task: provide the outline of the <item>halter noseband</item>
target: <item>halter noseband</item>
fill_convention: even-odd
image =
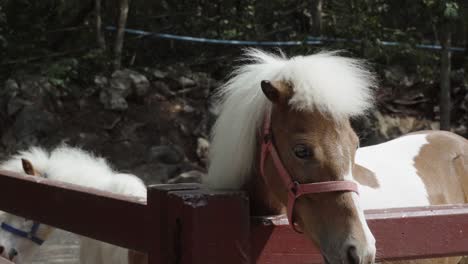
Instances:
[[[270,154],[276,169],[283,182],[288,189],[287,215],[289,223],[296,232],[301,233],[297,228],[294,222],[293,212],[296,199],[304,195],[316,193],[335,192],[343,191],[346,192],[353,192],[358,193],[358,186],[355,182],[349,181],[327,181],[323,182],[302,184],[297,181],[295,182],[284,166],[277,152],[273,142],[271,124],[271,113],[267,113],[265,119],[263,130],[263,137],[261,149],[260,168],[260,172],[266,184],[268,183],[264,170],[265,162],[267,155]]]
[[[40,224],[39,222],[33,222],[33,224],[30,231],[23,231],[3,222],[1,224],[1,229],[2,229],[15,235],[26,239],[30,240],[40,246],[44,243],[44,240],[38,237],[37,236],[37,232],[39,228]]]

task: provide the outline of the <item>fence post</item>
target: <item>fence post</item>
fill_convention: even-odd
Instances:
[[[209,263],[238,264],[250,263],[249,222],[249,205],[247,196],[243,192],[235,191],[215,192],[204,189],[199,184],[163,185],[151,186],[148,191],[148,205],[154,216],[160,218],[153,223],[158,223],[157,227],[152,227],[150,231],[152,239],[159,239],[149,251],[149,264],[159,263],[196,264],[201,263],[205,264]]]

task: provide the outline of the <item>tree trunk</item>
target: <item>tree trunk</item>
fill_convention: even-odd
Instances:
[[[95,8],[96,28],[96,38],[98,46],[101,51],[104,51],[106,48],[105,39],[103,35],[102,28],[102,23],[101,6],[102,0],[95,0]]]
[[[464,2],[461,3],[463,3],[462,7],[461,18],[462,31],[464,35],[463,38],[463,45],[465,49],[464,54],[464,66],[466,70],[468,67],[468,3]]]
[[[311,0],[311,6],[312,26],[312,32],[311,32],[314,37],[318,37],[321,36],[322,32],[322,10],[323,0]]]
[[[442,48],[441,55],[441,69],[440,92],[440,130],[450,130],[450,112],[451,108],[450,89],[451,58],[451,53],[449,49],[451,44],[451,37],[450,24],[446,23],[442,27],[442,31],[440,35]]]
[[[131,0],[121,0],[120,3],[120,8],[118,24],[117,33],[115,42],[114,53],[114,70],[117,70],[121,68],[122,52],[124,40],[125,30],[128,15],[129,5],[129,1]]]

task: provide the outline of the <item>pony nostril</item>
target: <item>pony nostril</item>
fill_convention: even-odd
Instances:
[[[18,255],[18,252],[14,249],[12,249],[10,250],[8,256],[9,254],[9,259],[12,260]]]
[[[359,254],[358,256],[357,250],[355,246],[349,246],[347,250],[347,256],[349,263],[350,264],[360,264],[361,260]]]
[[[4,251],[5,250],[3,246],[0,246],[0,255],[2,255]]]

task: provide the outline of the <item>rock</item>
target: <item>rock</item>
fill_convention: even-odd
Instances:
[[[113,93],[112,91],[101,91],[99,98],[100,98],[100,102],[103,104],[106,109],[115,110],[125,110],[128,108],[128,104],[126,100],[121,95],[117,93]]]
[[[205,165],[207,164],[209,151],[210,145],[209,141],[204,138],[199,137],[197,140],[197,146],[196,153],[198,157],[203,163]]]
[[[117,71],[112,74],[112,78],[110,80],[108,88],[109,90],[113,90],[112,92],[116,94],[119,94],[122,98],[126,98],[127,97],[131,94],[132,90],[132,83],[130,78],[129,77],[129,73],[127,73],[123,71]]]
[[[139,97],[146,95],[149,89],[150,85],[150,84],[147,78],[143,75],[139,73],[135,72],[131,72],[129,76],[129,77],[132,81],[132,85],[134,90],[135,95]]]
[[[157,79],[163,79],[167,77],[168,75],[169,74],[160,70],[155,69],[155,70],[152,71],[152,76],[156,78]]]
[[[417,118],[412,116],[404,116],[402,117],[398,116],[392,117],[394,116],[384,115],[377,111],[374,113],[374,117],[378,120],[376,125],[381,135],[387,140],[393,139],[401,135],[420,130],[431,129],[434,125],[432,121],[424,119]]]
[[[183,76],[178,79],[179,84],[183,87],[182,88],[192,87],[197,85],[197,83],[193,80],[184,76]]]
[[[11,127],[6,129],[1,136],[1,142],[4,147],[12,152],[16,151],[18,148],[16,139],[14,134],[13,127],[12,129]]]
[[[173,178],[168,180],[167,183],[171,184],[182,183],[201,183],[202,179],[206,174],[197,170],[192,170],[190,171],[184,172]]]
[[[404,76],[404,69],[400,66],[396,65],[398,66],[391,66],[385,69],[384,70],[384,74],[385,80],[389,82],[389,84],[396,85],[398,85],[401,79],[402,80]]]
[[[195,128],[193,131],[193,135],[204,137],[204,138],[208,138],[210,133],[211,128],[213,124],[212,121],[209,116],[204,113],[203,114],[202,119],[197,123]]]
[[[147,156],[147,161],[150,162],[159,162],[167,164],[176,164],[182,162],[184,158],[184,156],[180,150],[170,145],[160,145],[162,146],[157,146],[151,147]]]
[[[453,129],[453,133],[454,132],[460,135],[467,135],[468,133],[468,129],[466,125],[461,125],[456,127]]]
[[[206,73],[201,72],[197,72],[192,75],[192,78],[198,86],[209,89],[215,88],[215,87],[219,86],[219,83],[217,81],[210,77],[210,75]]]
[[[0,35],[0,48],[5,49],[8,47],[8,42],[6,38],[4,36]]]
[[[95,82],[98,86],[102,86],[100,96],[100,102],[104,105],[106,109],[117,110],[125,110],[128,108],[128,104],[125,99],[132,93],[138,96],[142,96],[146,95],[149,89],[149,82],[147,78],[143,75],[137,72],[126,69],[115,71],[112,75],[110,81],[106,81],[105,77],[97,76],[95,78]]]
[[[138,129],[144,126],[144,123],[134,122],[126,122],[120,125],[119,131],[120,135],[119,139],[121,140],[134,141],[138,141],[139,137],[138,133]]]
[[[22,81],[20,83],[20,92],[22,97],[29,100],[43,100],[47,93],[52,93],[57,92],[50,83],[47,78],[40,76],[24,76]]]
[[[196,111],[197,110],[193,107],[187,104],[186,103],[183,107],[183,112],[188,113],[192,113]]]
[[[7,108],[7,112],[8,116],[12,116],[14,115],[21,110],[24,106],[28,105],[32,105],[31,104],[30,102],[17,97],[13,97],[8,103]]]
[[[11,79],[9,79],[5,81],[4,90],[4,94],[10,98],[14,97],[19,93],[20,89],[19,85],[18,84],[15,80]]]
[[[100,101],[106,109],[115,110],[125,110],[128,108],[128,104],[125,99],[131,92],[132,87],[131,84],[131,79],[128,77],[129,73],[123,70],[118,70],[112,74],[111,78],[107,85],[103,86],[100,95]],[[103,79],[98,77],[98,82],[103,84],[107,82]]]
[[[102,89],[103,88],[109,84],[109,82],[107,78],[103,76],[97,75],[96,75],[94,79],[94,84],[95,82],[96,86]]]
[[[156,91],[161,94],[167,97],[174,97],[176,94],[172,91],[171,90],[168,85],[164,82],[160,81],[155,81],[154,83],[153,81],[153,86]]]
[[[17,116],[13,126],[14,131],[16,139],[24,145],[38,144],[39,139],[50,136],[55,131],[58,126],[58,123],[53,114],[40,107],[38,107],[35,105],[31,105],[23,108]]]
[[[132,169],[133,174],[134,173],[144,181],[146,185],[166,183],[168,180],[178,174],[179,168],[177,165],[173,165],[161,164],[158,163],[154,164],[144,164]]]
[[[397,66],[390,66],[389,68],[385,69],[384,68],[384,73],[385,79],[389,84],[395,87],[398,87],[403,86],[408,88],[414,85],[416,81],[416,76],[411,74],[410,76],[406,73],[404,68],[399,65],[395,65]]]
[[[460,68],[460,69],[452,71],[450,76],[451,82],[459,83],[463,83],[465,79],[465,70],[462,68]]]

